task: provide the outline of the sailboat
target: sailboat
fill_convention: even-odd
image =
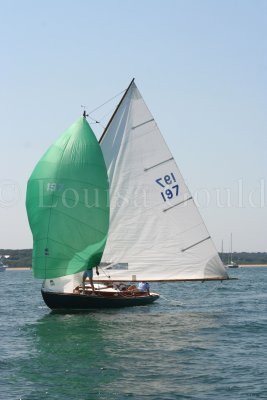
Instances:
[[[133,289],[137,282],[164,282],[225,280],[229,278],[195,203],[151,113],[148,109],[133,79],[121,99],[98,143],[86,119],[86,113],[57,140],[37,164],[28,182],[26,206],[34,241],[33,254],[33,269],[35,277],[44,279],[41,293],[45,302],[51,309],[82,309],[144,305],[152,303],[159,298],[159,294],[148,291],[143,292]],[[99,275],[94,278],[95,291],[88,283],[84,291],[82,285],[83,271],[99,266]],[[86,201],[81,199],[86,193]]]
[[[228,264],[225,266],[228,268],[239,268],[239,266],[235,261],[234,263],[233,258],[232,254],[233,256],[232,243],[232,234],[231,232],[230,239],[230,251],[228,257]]]
[[[4,258],[5,259],[6,259],[10,257],[9,255],[0,255],[0,272],[2,272],[6,271],[7,265],[4,264],[5,262]]]
[[[1,260],[0,258],[0,272],[4,272],[6,270],[6,266],[4,264]]]

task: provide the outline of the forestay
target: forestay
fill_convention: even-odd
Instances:
[[[110,187],[110,226],[108,238],[102,260],[102,271],[101,279],[106,279],[108,274],[112,280],[136,281],[146,280],[153,281],[224,279],[228,279],[228,276],[192,197],[153,117],[147,107],[134,82],[132,81],[101,139],[101,146],[108,171]]]

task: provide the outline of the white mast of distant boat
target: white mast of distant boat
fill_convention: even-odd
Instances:
[[[230,268],[237,268],[240,266],[235,262],[233,261],[232,256],[232,234],[231,232],[230,239],[230,250],[228,260],[228,265],[225,267]]]

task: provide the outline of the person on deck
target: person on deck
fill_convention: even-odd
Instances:
[[[139,290],[137,291],[146,292],[147,292],[149,296],[150,292],[150,286],[148,282],[140,282],[138,285],[137,289]]]
[[[93,282],[93,269],[86,269],[88,270],[84,271],[83,278],[83,294],[85,294],[85,284],[86,278],[88,278],[92,289],[93,294],[95,291],[95,290]],[[96,274],[99,275],[98,266],[96,266]]]
[[[148,282],[140,282],[136,288],[136,285],[130,285],[127,289],[127,291],[136,292],[147,292],[149,296],[150,294],[150,286]]]

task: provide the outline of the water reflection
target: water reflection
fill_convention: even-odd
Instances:
[[[162,400],[167,392],[169,397],[192,390],[195,383],[190,380],[190,374],[199,369],[199,360],[204,352],[216,347],[216,330],[218,326],[218,316],[208,313],[195,313],[174,307],[173,311],[161,304],[156,307],[139,307],[132,309],[98,311],[93,313],[71,314],[50,313],[25,328],[32,342],[32,355],[23,366],[23,374],[28,386],[28,392],[22,399],[32,400],[39,396],[50,395],[54,399],[70,398],[81,399],[121,399],[131,396],[140,398],[140,383],[142,383],[142,396],[154,396],[157,392]],[[201,374],[208,374],[203,366]],[[187,375],[187,383],[183,380]],[[212,384],[207,382],[204,386]]]
[[[27,382],[28,388],[28,392],[22,399],[30,399],[41,398],[45,395],[51,396],[56,399],[69,398],[93,398],[89,395],[98,395],[100,386],[108,383],[113,380],[117,372],[116,368],[112,367],[113,363],[112,354],[107,354],[106,349],[105,340],[102,333],[103,329],[102,323],[94,315],[86,314],[61,314],[49,313],[35,323],[26,327],[28,339],[32,341],[32,356],[26,361],[21,369],[23,377]]]

